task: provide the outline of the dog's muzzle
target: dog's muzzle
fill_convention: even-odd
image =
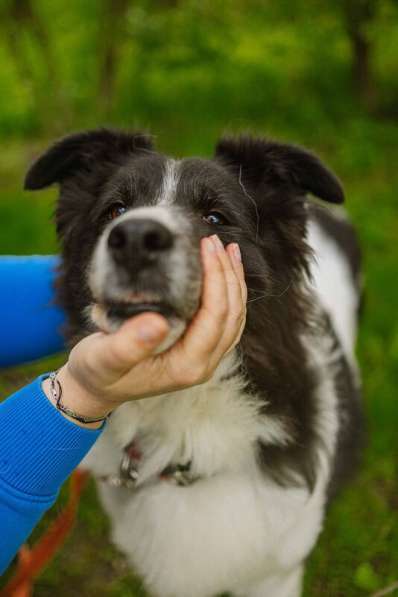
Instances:
[[[108,237],[108,250],[115,264],[123,270],[124,275],[131,279],[132,284],[140,276],[149,275],[156,275],[160,257],[167,257],[174,244],[174,237],[170,230],[163,224],[155,220],[141,218],[127,220],[116,224],[112,229]],[[122,319],[136,315],[142,312],[157,312],[169,318],[173,316],[174,312],[173,307],[158,298],[157,293],[144,293],[132,294],[129,302],[112,303],[108,309],[108,316],[113,319],[117,318]]]
[[[201,272],[199,252],[199,238],[195,238],[188,219],[175,209],[155,206],[151,207],[131,209],[108,226],[103,233],[94,252],[89,273],[89,284],[94,300],[90,316],[99,328],[110,330],[116,329],[128,318],[144,312],[158,312],[167,318],[172,328],[178,327],[181,333],[198,308],[201,288]]]

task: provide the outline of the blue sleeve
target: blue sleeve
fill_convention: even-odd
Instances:
[[[62,310],[53,304],[54,298],[53,283],[58,262],[58,258],[54,256],[32,256],[28,257],[2,256],[0,262],[0,367],[4,367],[37,359],[58,352],[64,348],[64,343],[60,330],[64,317]]]
[[[54,503],[61,485],[76,467],[92,446],[103,430],[104,424],[98,431],[81,427],[64,418],[49,401],[42,390],[41,383],[45,376],[43,375],[11,396],[0,404],[0,574],[5,570],[23,542],[24,542],[47,509]]]

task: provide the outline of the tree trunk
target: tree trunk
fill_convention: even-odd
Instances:
[[[372,65],[373,44],[369,38],[368,29],[369,25],[375,17],[376,9],[378,0],[343,0],[343,10],[346,29],[349,37],[352,55],[352,79],[354,92],[363,108],[369,112],[374,112],[377,104],[377,90]]]
[[[103,0],[102,7],[101,23],[99,33],[99,48],[100,52],[99,71],[99,98],[105,116],[109,116],[113,105],[115,90],[119,52],[123,37],[124,24],[126,19],[129,6],[129,0]]]

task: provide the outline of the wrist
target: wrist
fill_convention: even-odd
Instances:
[[[99,397],[94,395],[81,385],[71,373],[66,363],[57,373],[57,379],[62,389],[62,405],[82,417],[90,419],[95,418],[106,418],[112,410],[108,405],[104,404]],[[75,424],[85,428],[98,429],[103,423],[102,421],[96,422],[81,422],[58,409],[63,416]],[[51,384],[48,377],[42,384],[43,390],[47,397],[54,406],[57,407],[56,400],[51,391]]]

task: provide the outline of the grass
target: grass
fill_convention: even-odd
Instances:
[[[398,213],[397,204],[398,172],[396,165],[398,142],[398,127],[352,121],[342,132],[331,126],[311,131],[270,130],[275,135],[291,138],[314,147],[326,157],[344,179],[347,193],[347,207],[357,227],[363,245],[366,294],[365,308],[358,344],[358,355],[362,371],[369,440],[358,477],[333,505],[326,520],[324,530],[307,566],[304,596],[309,597],[359,597],[368,595],[398,580],[398,322],[397,314],[398,300]],[[124,558],[109,544],[108,524],[97,501],[94,485],[90,483],[82,499],[78,523],[62,551],[37,581],[34,595],[44,597],[57,593],[58,597],[70,596],[78,593],[83,596],[99,595],[119,597],[136,597],[145,595],[140,582],[129,573]],[[0,217],[2,225],[0,253],[43,253],[56,251],[56,242],[50,220],[55,194],[50,190],[33,197],[20,190],[22,175],[37,146],[15,141],[10,143],[0,158],[0,176],[3,182],[0,192]],[[217,131],[215,126],[210,126],[198,136],[195,127],[187,125],[185,130],[171,136],[168,127],[161,124],[153,130],[160,130],[159,143],[163,149],[181,152],[209,154]],[[1,395],[5,396],[50,365],[45,362],[3,371],[0,380]],[[57,512],[65,498],[65,489],[58,503],[34,532],[33,541]],[[259,122],[256,130],[264,128]]]

